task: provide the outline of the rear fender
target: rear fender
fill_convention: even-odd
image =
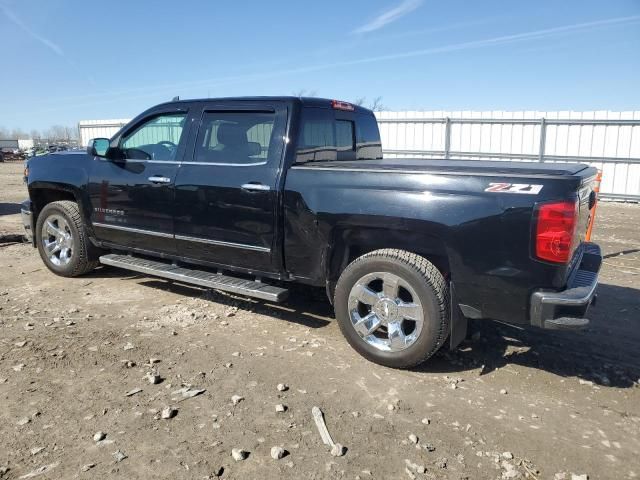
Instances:
[[[447,280],[450,276],[448,257],[444,242],[438,237],[420,232],[405,230],[374,228],[349,228],[345,229],[335,229],[330,238],[325,257],[325,274],[328,299],[333,303],[333,292],[338,279],[347,265],[357,258],[372,251],[385,248],[391,248],[404,250],[418,254],[430,260],[441,271]]]

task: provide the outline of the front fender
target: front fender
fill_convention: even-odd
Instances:
[[[91,209],[87,189],[91,157],[83,153],[69,153],[65,154],[53,154],[32,158],[29,163],[29,168],[27,185],[35,222],[39,213],[44,206],[52,201],[64,199],[72,199],[77,202],[87,225]]]

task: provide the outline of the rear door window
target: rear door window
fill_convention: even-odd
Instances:
[[[230,165],[255,165],[267,163],[271,147],[274,145],[273,136],[275,118],[275,113],[271,112],[235,111],[207,111],[203,115],[201,124],[196,142],[196,148],[194,154],[194,162]]]

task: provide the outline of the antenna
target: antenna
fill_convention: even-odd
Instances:
[[[174,96],[176,97],[173,97],[172,101],[179,101],[180,99],[180,97],[178,96]]]

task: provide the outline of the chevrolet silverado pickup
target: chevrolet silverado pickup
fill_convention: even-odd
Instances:
[[[349,343],[365,358],[390,367],[409,368],[426,360],[445,344],[454,349],[466,335],[467,319],[488,319],[549,329],[578,329],[589,324],[584,314],[594,298],[602,256],[598,245],[583,241],[591,210],[597,198],[593,188],[597,169],[582,164],[401,158],[384,159],[376,119],[371,111],[345,102],[311,98],[275,97],[244,97],[170,102],[155,106],[132,120],[112,138],[93,139],[86,152],[60,153],[29,159],[27,175],[29,198],[21,207],[25,229],[45,264],[54,274],[71,277],[84,274],[102,264],[172,280],[275,302],[285,301],[291,281],[325,289],[341,330]]]

